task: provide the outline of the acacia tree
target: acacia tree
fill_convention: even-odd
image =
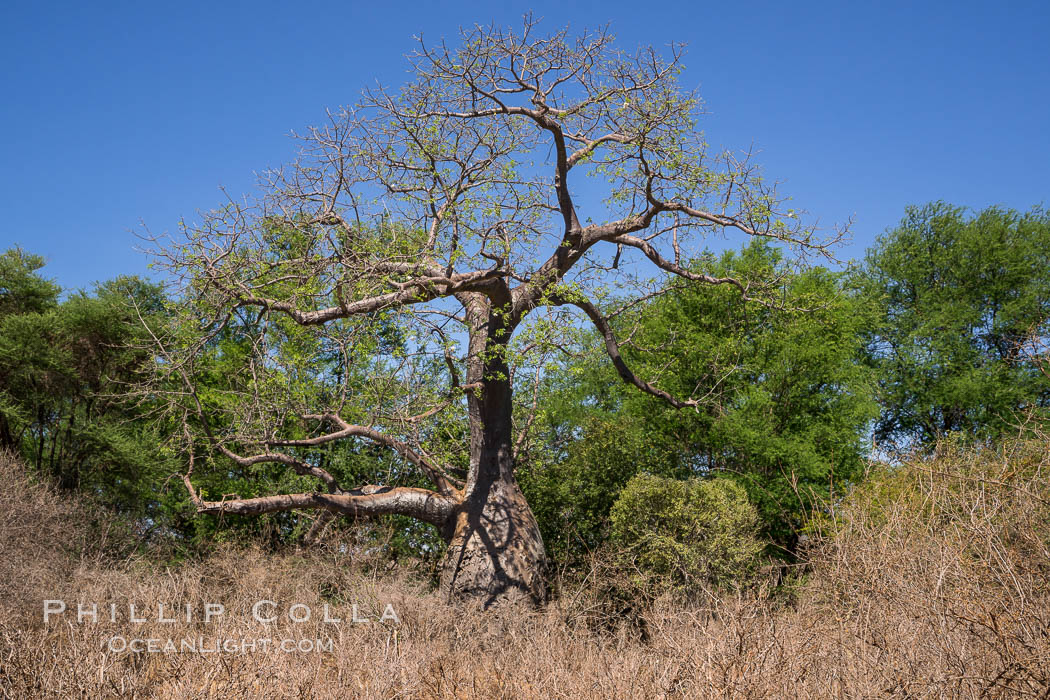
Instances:
[[[871,359],[878,372],[883,413],[875,427],[875,438],[892,446],[934,445],[938,439],[954,431],[975,439],[996,439],[1014,430],[1029,417],[1045,419],[1050,405],[1050,380],[1044,365],[1050,332],[1050,213],[1037,208],[1026,213],[995,207],[972,213],[941,201],[909,208],[899,224],[876,241],[858,280],[879,317],[866,339]]]
[[[528,433],[545,358],[565,347],[582,323],[593,323],[622,381],[676,408],[695,408],[702,399],[668,394],[654,376],[638,376],[625,362],[610,320],[623,306],[658,293],[668,275],[689,283],[734,285],[745,297],[761,296],[746,280],[705,275],[690,263],[706,235],[728,232],[779,239],[800,255],[825,251],[833,236],[821,241],[787,211],[745,156],[709,152],[696,126],[701,106],[696,94],[677,85],[682,47],[622,53],[607,32],[537,36],[535,22],[527,17],[520,32],[478,27],[461,32],[459,47],[423,42],[409,58],[415,78],[398,92],[378,87],[306,134],[298,161],[262,176],[262,196],[215,210],[159,251],[159,262],[182,281],[177,323],[162,339],[158,371],[183,387],[167,393],[186,418],[187,444],[203,438],[212,455],[243,468],[277,464],[303,477],[303,492],[213,500],[193,488],[193,465],[184,480],[199,513],[253,514],[313,508],[354,518],[398,514],[435,524],[448,544],[440,584],[450,597],[480,600],[484,604],[544,599],[546,555],[537,523],[515,480],[515,463],[528,448]],[[341,481],[338,464],[321,456],[325,447],[344,440],[367,441],[391,450],[397,462],[371,485],[351,487]],[[209,384],[202,360],[218,353],[241,364]]]

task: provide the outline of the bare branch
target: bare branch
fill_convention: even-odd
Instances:
[[[245,499],[235,498],[219,501],[208,501],[201,499],[193,487],[188,476],[183,476],[184,483],[198,512],[204,514],[222,514],[255,515],[299,509],[322,509],[354,518],[370,518],[385,515],[405,515],[442,527],[458,505],[455,499],[420,488],[368,486],[341,493],[305,493],[287,494]]]
[[[696,399],[680,400],[667,392],[638,377],[628,366],[622,357],[620,351],[620,347],[613,330],[608,321],[591,302],[580,296],[556,296],[551,300],[554,304],[575,306],[583,311],[593,323],[603,338],[607,353],[612,361],[615,368],[623,381],[636,387],[646,393],[661,399],[677,409],[690,407],[695,408],[700,404]]]
[[[455,480],[448,476],[442,467],[405,443],[367,426],[350,424],[336,413],[305,415],[304,419],[329,422],[337,426],[340,430],[312,438],[295,440],[270,440],[269,445],[280,446],[306,447],[315,446],[350,437],[361,437],[394,450],[408,461],[423,470],[443,495],[452,496],[456,494]]]
[[[279,463],[291,467],[297,474],[312,476],[319,479],[334,493],[342,492],[336,479],[327,471],[318,467],[310,465],[289,455],[281,453],[268,452],[245,457],[240,456],[230,450],[224,445],[216,441],[213,446],[226,457],[242,467],[248,467],[262,463]]]

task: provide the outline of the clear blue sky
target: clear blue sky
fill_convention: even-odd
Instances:
[[[314,2],[308,3],[4,2],[0,11],[0,203],[0,250],[17,243],[48,258],[46,272],[67,287],[79,287],[123,273],[146,273],[146,258],[134,250],[140,220],[155,232],[174,231],[179,218],[220,204],[220,184],[236,195],[252,189],[254,172],[290,159],[295,149],[288,132],[322,121],[325,108],[352,103],[363,86],[376,80],[396,85],[405,81],[412,34],[452,38],[459,26],[480,23],[517,24],[530,9],[552,29],[568,24],[577,29],[609,23],[623,46],[688,42],[686,84],[699,86],[710,114],[703,125],[712,146],[755,147],[768,177],[783,181],[782,191],[828,226],[854,216],[853,243],[841,254],[858,257],[876,236],[899,219],[906,204],[941,199],[979,209],[993,203],[1023,209],[1050,200],[1050,2],[619,2],[605,2]]]

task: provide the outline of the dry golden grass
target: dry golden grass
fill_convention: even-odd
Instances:
[[[107,526],[88,522],[85,507],[31,483],[11,459],[0,459],[0,668],[0,692],[4,697],[277,698],[546,698],[863,697],[1048,697],[1050,693],[1050,460],[1047,443],[1027,442],[1000,456],[950,449],[931,461],[912,460],[892,475],[880,474],[836,506],[835,520],[814,537],[809,573],[791,597],[768,598],[757,591],[680,606],[665,600],[642,610],[640,624],[610,625],[594,578],[561,594],[545,612],[510,617],[450,608],[402,571],[389,571],[377,561],[353,561],[336,547],[270,556],[256,550],[225,548],[208,559],[168,570],[141,558],[108,558],[97,534]],[[168,653],[116,653],[107,649],[111,637],[178,639],[203,634],[210,638],[332,639],[332,652]],[[146,623],[76,623],[72,611],[43,625],[44,599],[99,602],[103,619],[110,603],[150,610]],[[254,622],[249,607],[259,599],[309,605],[312,621],[295,624],[283,616],[269,628]],[[345,617],[352,601],[373,623],[329,625],[318,619],[325,603]],[[196,622],[162,623],[155,619],[159,603],[194,605]],[[206,626],[198,620],[204,602],[223,602],[227,614]],[[387,602],[396,610],[400,624],[375,622]]]

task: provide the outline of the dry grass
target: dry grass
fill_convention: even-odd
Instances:
[[[787,603],[751,593],[681,607],[663,601],[643,610],[645,636],[633,625],[597,625],[603,608],[594,580],[564,594],[544,612],[512,618],[451,609],[401,571],[388,572],[375,561],[352,561],[337,548],[271,556],[252,550],[225,549],[205,561],[166,570],[140,559],[107,560],[95,534],[106,527],[86,522],[85,508],[31,483],[11,460],[0,459],[0,631],[0,693],[7,697],[600,698],[791,697],[1047,697],[1050,692],[1050,461],[1046,443],[1019,443],[1006,456],[947,450],[933,461],[914,460],[891,475],[879,474],[837,506],[836,520],[814,538],[810,573]],[[212,638],[332,639],[332,653],[114,653],[106,646],[112,637],[179,639],[202,635]],[[72,612],[43,625],[43,599],[101,603],[116,603],[126,618],[128,602],[150,611],[148,623],[76,623]],[[309,605],[315,619],[298,625],[283,617],[268,628],[253,621],[249,607],[258,599]],[[155,620],[157,602],[194,605],[196,622],[160,623]],[[345,618],[353,601],[373,623],[328,625],[318,619],[326,602]],[[207,626],[198,621],[203,602],[225,603],[227,614]],[[374,621],[387,602],[397,611],[399,625]]]

